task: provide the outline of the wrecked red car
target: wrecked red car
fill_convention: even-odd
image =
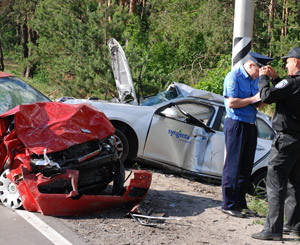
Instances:
[[[86,104],[69,105],[51,101],[39,92],[21,80],[11,75],[0,72],[0,169],[2,173],[0,177],[0,200],[6,206],[12,208],[18,208],[22,206],[29,211],[40,212],[45,215],[61,216],[93,213],[127,204],[136,204],[144,198],[151,184],[151,173],[147,171],[134,170],[134,176],[130,181],[128,186],[124,188],[124,177],[125,173],[123,164],[119,160],[114,135],[114,127],[103,113],[91,106]]]

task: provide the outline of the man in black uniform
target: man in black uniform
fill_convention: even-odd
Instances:
[[[286,67],[288,70],[288,77],[282,80],[278,78],[276,73],[271,66],[265,66],[260,69],[259,86],[261,100],[265,103],[276,103],[276,107],[273,119],[273,127],[278,133],[274,139],[271,150],[270,160],[268,165],[267,182],[268,212],[263,231],[252,235],[252,238],[263,240],[282,240],[282,236],[283,230],[290,231],[300,234],[300,47],[296,47],[291,49],[287,56],[282,57],[286,62]],[[286,217],[285,228],[283,228],[284,216],[284,206]],[[272,82],[274,86],[270,86],[269,78],[272,78]]]

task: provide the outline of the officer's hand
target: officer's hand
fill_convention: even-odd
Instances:
[[[259,76],[263,75],[267,75],[268,77],[269,72],[268,74],[268,70],[267,66],[264,66],[260,68],[259,71]]]
[[[277,78],[278,76],[276,72],[272,66],[268,65],[266,66],[268,71],[268,76],[272,78],[273,79]]]
[[[267,66],[261,67],[259,70],[259,76],[264,75],[266,75],[272,78],[273,79],[277,78],[278,76],[276,72],[272,66],[268,65]]]
[[[260,108],[265,106],[269,104],[267,104],[262,102],[257,102],[259,103],[255,104],[257,108]]]

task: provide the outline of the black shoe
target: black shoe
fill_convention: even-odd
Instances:
[[[228,210],[222,209],[222,212],[232,216],[242,218],[246,217],[245,214],[244,214],[237,210]]]
[[[283,233],[286,234],[296,236],[298,236],[299,238],[300,234],[298,231],[290,229],[291,228],[283,227]]]
[[[273,233],[268,231],[264,231],[264,230],[258,233],[252,234],[252,236],[251,237],[255,239],[264,240],[283,241],[282,240],[282,234],[280,233]]]
[[[286,227],[283,227],[283,234],[289,234],[291,231],[292,230]]]

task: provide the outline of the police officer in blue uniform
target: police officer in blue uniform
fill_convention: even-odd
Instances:
[[[283,232],[288,232],[299,236],[300,232],[300,108],[300,47],[295,47],[290,50],[287,56],[282,57],[286,62],[286,67],[288,70],[288,76],[282,80],[278,78],[276,73],[272,67],[268,66],[260,69],[259,85],[261,100],[265,103],[276,103],[276,107],[273,119],[273,128],[278,132],[273,141],[267,175],[267,180],[268,214],[265,222],[263,231],[252,235],[253,238],[263,240],[282,240],[282,236]],[[283,228],[284,216],[284,207],[285,209],[285,223]],[[272,82],[274,86],[270,86],[270,78],[272,78]]]
[[[224,124],[225,144],[226,150],[225,161],[222,178],[222,190],[223,196],[222,211],[227,214],[238,217],[245,217],[245,212],[250,213],[246,201],[246,193],[249,185],[254,159],[257,141],[257,129],[255,123],[256,120],[257,106],[260,100],[260,96],[258,92],[258,86],[259,68],[273,59],[253,52],[249,52],[247,56],[248,59],[245,64],[227,74],[224,81],[224,88],[223,95],[225,99],[226,116]]]

